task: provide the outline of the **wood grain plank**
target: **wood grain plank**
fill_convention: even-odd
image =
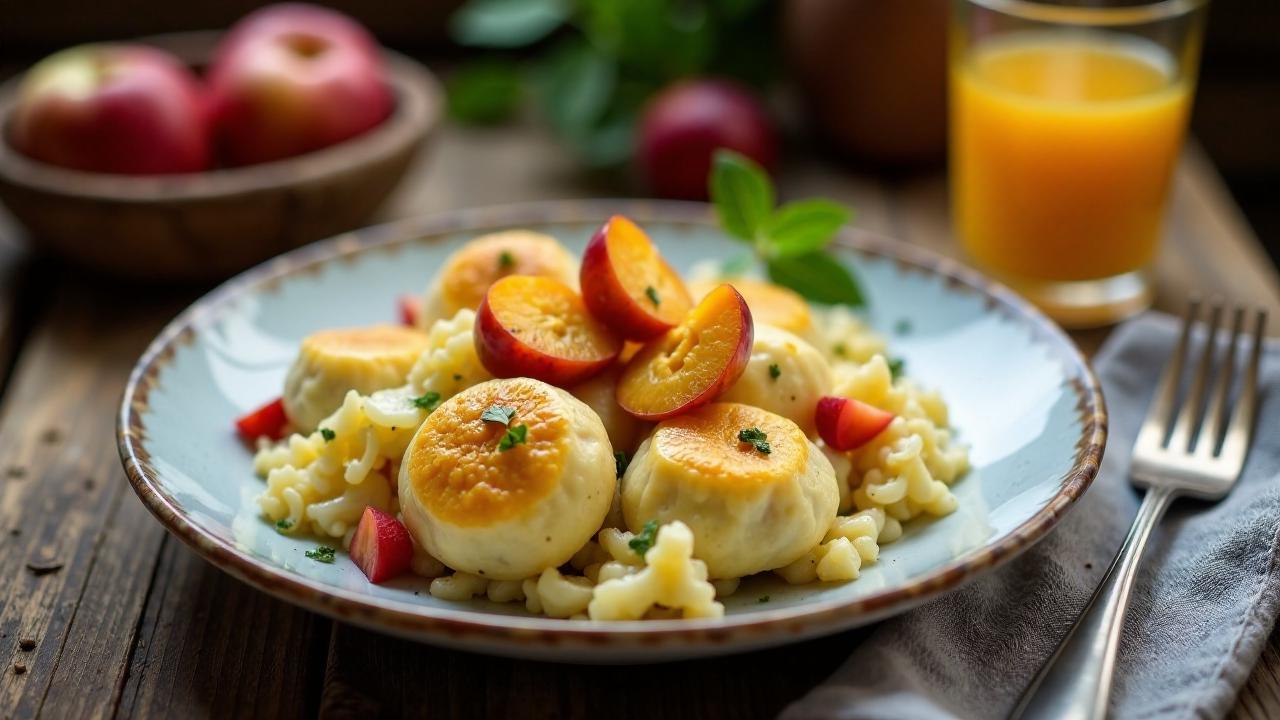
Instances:
[[[175,707],[193,717],[260,717],[283,718],[315,717],[329,637],[329,621],[259,592],[212,567],[171,536],[167,536],[138,632],[138,637],[118,709],[119,717],[172,718]]]
[[[786,647],[729,657],[655,665],[623,666],[579,666],[512,660],[439,649],[381,635],[347,625],[335,624],[320,718],[364,717],[485,718],[609,718],[613,720],[676,720],[713,717],[772,717],[835,670],[867,630],[860,630]]]
[[[114,412],[127,370],[161,321],[144,310],[159,307],[155,299],[127,298],[126,291],[96,287],[86,278],[64,273],[63,282],[49,285],[58,299],[42,318],[23,351],[0,412],[0,454],[5,466],[0,475],[0,583],[0,709],[19,717],[35,716],[49,696],[57,698],[69,688],[52,685],[68,646],[74,663],[101,669],[102,678],[87,684],[82,677],[69,687],[82,696],[84,708],[110,703],[128,651],[128,633],[133,626],[124,574],[133,572],[114,557],[99,565],[104,548],[119,553],[134,547],[145,554],[145,545],[110,534],[125,489],[114,442]],[[93,630],[111,641],[70,647],[67,640],[86,636],[83,623],[92,619],[104,623]],[[107,594],[88,599],[87,614],[77,622],[86,590],[92,586]],[[24,639],[36,643],[30,650],[19,645]],[[119,604],[103,614],[106,602]]]
[[[28,301],[29,276],[33,274],[33,263],[25,249],[17,239],[16,231],[6,220],[4,214],[0,210],[0,393],[16,358],[18,346],[29,324],[29,315],[33,313],[32,303]]]
[[[42,716],[54,718],[98,718],[111,716],[122,691],[135,641],[137,628],[165,534],[129,487],[123,470],[109,473],[114,492],[107,514],[110,519],[100,538],[94,562],[79,598],[41,708]]]

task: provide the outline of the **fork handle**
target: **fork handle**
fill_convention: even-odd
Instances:
[[[1056,651],[1041,669],[1013,711],[1011,718],[1057,718],[1076,720],[1103,720],[1106,715],[1117,649],[1139,562],[1151,532],[1174,498],[1174,492],[1166,488],[1151,488],[1146,494],[1123,545],[1085,609]]]

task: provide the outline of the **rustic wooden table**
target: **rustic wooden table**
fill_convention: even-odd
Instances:
[[[214,569],[161,529],[130,490],[117,457],[113,418],[127,372],[157,329],[206,288],[151,289],[116,283],[30,259],[16,247],[16,231],[0,220],[0,378],[5,378],[0,416],[0,717],[206,716],[422,715],[432,717],[545,717],[678,718],[772,716],[832,671],[865,630],[746,656],[650,667],[577,667],[505,660],[434,649],[344,625],[272,599]],[[600,186],[588,186],[552,141],[534,129],[474,130],[448,129],[389,204],[388,217],[504,202],[599,194]],[[1190,291],[1215,292],[1265,305],[1280,319],[1280,285],[1274,270],[1209,164],[1194,148],[1178,173],[1170,239],[1159,262],[1159,307],[1176,310]],[[849,173],[814,159],[787,166],[781,187],[792,197],[823,193],[856,206],[858,225],[951,254],[942,177],[886,180]],[[1280,633],[1276,634],[1239,700],[1236,715],[1251,718],[1280,717]],[[1099,330],[1077,336],[1087,350],[1095,349],[1107,333]]]

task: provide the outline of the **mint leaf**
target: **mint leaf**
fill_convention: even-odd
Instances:
[[[512,449],[519,444],[525,444],[527,440],[528,427],[524,424],[520,424],[509,428],[499,442],[498,449],[501,453]]]
[[[454,40],[464,45],[504,48],[523,47],[546,37],[569,18],[571,10],[568,0],[470,0],[450,18],[450,33]]]
[[[521,76],[517,67],[511,63],[489,60],[470,64],[458,70],[448,77],[446,84],[449,114],[461,122],[472,124],[495,124],[509,119],[518,108],[521,92]]]
[[[765,171],[757,163],[738,153],[727,149],[720,149],[715,152],[709,185],[710,195],[722,227],[729,235],[753,243],[757,242],[760,231],[772,212],[775,203],[772,183]]]
[[[810,301],[827,305],[842,304],[857,308],[866,306],[865,295],[857,279],[847,267],[826,252],[814,252],[807,255],[771,258],[766,265],[770,280],[795,291]]]
[[[770,252],[773,257],[789,257],[805,255],[825,248],[841,227],[850,220],[852,213],[840,204],[824,199],[811,199],[792,202],[782,206],[766,221],[763,232],[767,239]]]
[[[497,405],[492,405],[483,411],[480,419],[485,422],[495,422],[504,425],[508,425],[516,413],[516,409],[512,407],[501,406]]]

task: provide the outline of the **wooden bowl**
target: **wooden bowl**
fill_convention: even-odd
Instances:
[[[22,156],[0,138],[0,198],[26,230],[32,245],[84,266],[121,276],[152,280],[186,280],[222,278],[289,249],[359,227],[365,223],[400,180],[414,156],[439,124],[443,97],[439,84],[425,67],[399,54],[386,52],[386,65],[397,103],[391,116],[375,129],[331,147],[276,162],[183,175],[139,176],[92,173],[53,166]],[[146,38],[142,42],[169,50],[196,68],[206,63],[219,36],[215,33],[184,33]],[[20,77],[0,86],[0,130],[14,108]]]

